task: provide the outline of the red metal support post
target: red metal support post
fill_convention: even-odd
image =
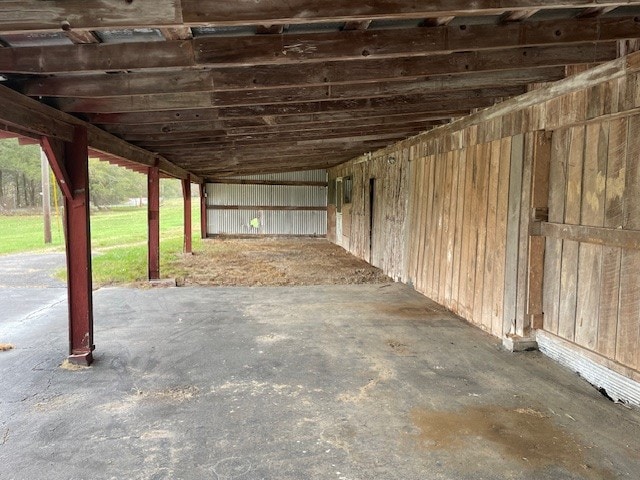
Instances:
[[[182,186],[184,205],[184,240],[183,249],[185,254],[192,254],[192,223],[191,200],[191,183],[190,176],[187,174],[187,179],[182,181]]]
[[[160,176],[158,166],[148,168],[148,276],[149,280],[158,280],[160,277],[160,235],[159,214],[160,192]]]
[[[200,202],[200,209],[201,231],[201,238],[203,239],[207,238],[207,223],[206,188],[206,184],[199,184]]]
[[[91,266],[89,188],[87,132],[85,127],[75,127],[73,143],[64,143],[64,164],[70,186],[71,196],[65,196],[66,251],[68,284],[70,350],[69,361],[77,364],[88,365],[92,364],[93,338],[92,270]]]

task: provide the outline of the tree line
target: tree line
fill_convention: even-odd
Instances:
[[[17,139],[2,139],[0,143],[0,211],[10,211],[20,209],[33,209],[42,206],[42,181],[40,149],[39,145],[20,145]],[[94,207],[101,208],[122,203],[132,198],[146,197],[147,182],[145,175],[95,159],[90,159],[89,164],[90,190],[90,199]],[[166,197],[173,197],[181,195],[180,181],[162,181],[161,186],[161,196]],[[56,184],[52,181],[52,195],[59,194]]]

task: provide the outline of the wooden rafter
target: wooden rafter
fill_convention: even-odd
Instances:
[[[515,50],[506,58],[522,57],[525,62],[529,57],[536,60],[529,66],[524,62],[519,70],[506,61],[500,66],[496,62],[502,52],[494,52],[493,63],[482,63],[483,56],[464,54],[447,57],[461,62],[462,68],[449,66],[441,58],[433,58],[429,67],[424,59],[404,64],[414,64],[412,75],[407,76],[408,70],[403,70],[404,76],[392,77],[393,62],[378,62],[380,75],[379,80],[356,75],[352,78],[344,77],[331,77],[338,81],[319,85],[296,85],[297,78],[291,78],[292,86],[279,86],[286,80],[278,78],[284,76],[287,69],[275,70],[272,77],[265,77],[264,85],[254,89],[240,70],[228,71],[191,71],[164,73],[143,73],[79,76],[57,76],[23,81],[17,85],[24,94],[37,97],[57,97],[100,98],[180,94],[187,97],[190,93],[220,93],[212,101],[221,100],[234,96],[238,99],[245,97],[257,103],[269,103],[260,99],[266,97],[273,99],[272,103],[378,96],[446,91],[504,85],[553,81],[563,77],[564,63],[555,64],[556,54],[571,52],[550,52],[538,51],[536,56],[518,56]],[[575,50],[573,58],[564,55],[560,58],[569,64],[589,62],[593,57],[588,50]],[[478,69],[470,71],[463,67],[474,59]],[[238,88],[244,79],[247,84],[244,89]],[[614,48],[610,47],[608,51],[612,59]],[[545,59],[550,66],[544,66]],[[314,78],[309,76],[309,81],[313,82]],[[329,71],[330,65],[325,67]]]
[[[398,0],[391,2],[346,2],[337,0],[316,3],[312,9],[308,7],[308,2],[301,0],[282,2],[274,0],[241,0],[233,2],[222,2],[215,0],[182,0],[184,22],[190,23],[209,23],[217,25],[234,25],[264,23],[306,23],[348,20],[423,18],[469,15],[493,15],[508,11],[532,10],[532,8],[557,9],[621,6],[636,2],[619,2],[603,0],[602,2],[537,0],[522,2],[515,0],[503,0],[499,1],[481,0],[470,2],[463,0],[439,0],[419,2],[407,0]]]
[[[591,44],[640,37],[640,22],[626,18],[574,19],[534,23],[511,23],[500,25],[470,25],[463,29],[456,26],[391,30],[372,30],[294,35],[257,35],[242,37],[209,37],[161,42],[113,44],[87,44],[47,47],[27,47],[16,49],[0,49],[0,71],[7,73],[32,73],[92,72],[149,68],[222,67],[264,65],[282,65],[354,60],[409,57],[506,48],[533,47],[574,44]]]
[[[374,19],[430,18],[467,15],[499,14],[505,11],[529,10],[539,8],[554,9],[617,7],[637,3],[630,1],[602,1],[566,0],[558,2],[550,0],[534,0],[527,2],[516,0],[479,0],[472,2],[461,0],[438,0],[426,2],[416,2],[412,0],[398,0],[391,2],[346,2],[336,0],[318,3],[310,10],[307,0],[297,0],[285,2],[274,0],[239,0],[232,2],[222,2],[218,0],[165,0],[147,1],[95,0],[89,10],[82,0],[67,0],[63,2],[51,0],[8,0],[2,2],[2,15],[0,19],[0,32],[57,31],[65,21],[73,28],[89,30],[134,27],[180,26],[184,24],[201,25],[265,25],[352,21],[364,21]]]
[[[88,10],[81,0],[7,0],[0,5],[0,37],[6,44],[0,51],[0,71],[7,86],[42,102],[0,94],[2,129],[67,141],[77,121],[87,126],[90,147],[108,160],[135,168],[158,165],[165,175],[221,175],[327,167],[451,121],[527,91],[529,85],[559,81],[570,71],[615,59],[622,45],[640,37],[640,1],[537,0],[481,0],[470,2],[459,0],[358,2],[327,0],[310,5],[308,1],[242,0],[227,2],[208,0],[159,0],[155,2],[96,0]],[[604,15],[623,5],[617,15]]]
[[[168,161],[140,148],[130,144],[94,126],[69,115],[35,101],[8,88],[0,85],[0,123],[11,125],[38,136],[45,136],[55,140],[69,142],[73,141],[75,129],[79,124],[87,128],[89,142],[89,146],[95,150],[123,158],[133,162],[148,165],[160,164],[163,171],[169,175],[181,178],[189,173]]]

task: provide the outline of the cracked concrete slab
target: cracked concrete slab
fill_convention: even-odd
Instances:
[[[464,323],[406,286],[394,284],[310,287],[242,288],[183,288],[152,290],[112,288],[95,291],[96,362],[91,368],[69,371],[59,367],[66,354],[66,304],[55,304],[25,322],[13,322],[10,333],[21,339],[13,351],[0,353],[0,461],[2,479],[48,478],[221,479],[427,479],[601,479],[634,478],[640,470],[640,413],[612,403],[585,382],[538,353],[513,354],[503,350],[497,340]],[[9,331],[3,323],[0,335]]]

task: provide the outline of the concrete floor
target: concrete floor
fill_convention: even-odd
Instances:
[[[453,317],[406,286],[392,284],[315,287],[233,288],[103,289],[95,292],[96,362],[90,369],[68,370],[59,366],[66,354],[66,302],[45,302],[40,310],[6,316],[0,322],[0,340],[15,344],[15,350],[0,353],[0,478],[5,479],[327,479],[345,480],[384,479],[636,479],[640,477],[640,413],[612,403],[575,375],[537,353],[512,354],[502,350],[495,339]]]

